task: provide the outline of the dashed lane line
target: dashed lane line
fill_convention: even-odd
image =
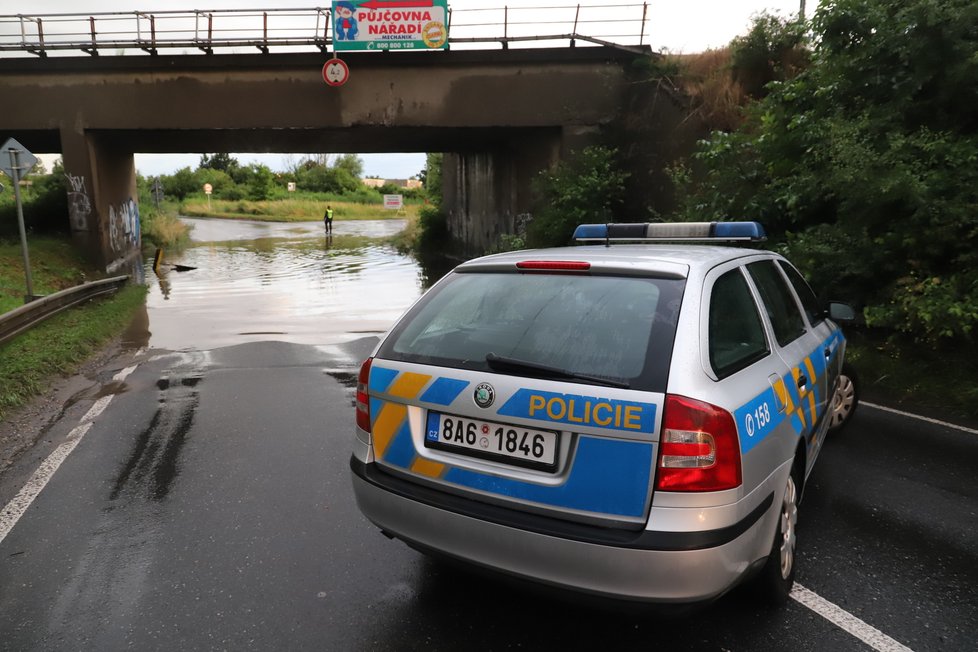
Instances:
[[[857,617],[802,586],[796,582],[790,594],[792,598],[853,636],[859,639],[878,652],[912,652],[912,650]]]
[[[74,449],[93,425],[94,421],[107,407],[114,395],[108,395],[97,400],[67,437],[41,464],[21,490],[0,512],[0,542],[2,542],[44,488],[67,457]],[[121,382],[133,372],[139,365],[133,365],[122,370],[113,377],[114,381]]]

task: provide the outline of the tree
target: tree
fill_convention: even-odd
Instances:
[[[228,153],[215,153],[212,157],[206,154],[202,154],[198,169],[208,169],[219,170],[229,174],[235,169],[240,168],[240,163]]]
[[[352,178],[359,180],[363,174],[363,161],[355,154],[344,154],[337,157],[333,164],[334,169],[343,170],[348,172]]]
[[[180,169],[172,175],[162,177],[162,183],[166,194],[182,200],[188,196],[201,190],[194,175],[188,166]]]
[[[899,330],[923,341],[971,340],[978,321],[978,180],[978,60],[975,46],[978,5],[971,0],[830,0],[821,4],[812,21],[813,45],[810,67],[794,78],[768,85],[769,95],[749,108],[746,124],[734,133],[716,133],[703,144],[697,156],[708,172],[699,182],[686,185],[685,216],[698,220],[745,218],[762,220],[772,237],[788,249],[816,284],[863,307],[869,323]]]
[[[271,194],[274,182],[274,176],[270,168],[262,164],[253,164],[245,167],[248,169],[250,177],[247,182],[249,199],[257,201],[267,200]]]
[[[440,206],[442,201],[442,175],[443,153],[427,153],[425,168],[421,170],[418,176],[422,183],[428,198],[435,206]]]
[[[617,152],[613,149],[601,146],[593,146],[573,154],[570,160],[559,163],[554,170],[541,173],[536,182],[538,206],[527,230],[527,244],[534,247],[561,245],[569,242],[576,226],[581,223],[610,223],[620,211],[624,198],[625,181],[628,175],[619,168],[615,159]]]

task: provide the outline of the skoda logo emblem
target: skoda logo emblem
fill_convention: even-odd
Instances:
[[[492,405],[495,395],[493,387],[487,383],[481,383],[475,388],[474,395],[474,400],[477,405],[482,408],[487,408]]]

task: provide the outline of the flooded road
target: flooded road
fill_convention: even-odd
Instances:
[[[192,245],[180,253],[165,252],[159,274],[152,272],[152,260],[146,263],[148,330],[148,346],[172,350],[205,350],[242,343],[270,340],[313,345],[336,344],[367,335],[381,335],[423,291],[424,275],[414,259],[377,240],[394,235],[405,227],[404,219],[336,222],[333,236],[327,237],[320,222],[286,223],[180,218],[192,228]],[[196,268],[179,272],[174,265]]]

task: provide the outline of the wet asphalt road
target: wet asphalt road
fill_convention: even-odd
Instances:
[[[204,352],[142,353],[137,369],[120,384],[109,381],[130,359],[117,360],[99,374],[103,389],[69,407],[45,436],[49,448],[63,440],[101,393],[115,397],[0,546],[0,649],[5,650],[457,650],[662,649],[693,650],[866,650],[866,645],[794,600],[780,610],[757,606],[749,592],[740,588],[703,611],[682,617],[624,613],[573,603],[431,561],[397,541],[388,540],[360,516],[353,499],[348,466],[353,417],[351,384],[359,361],[376,339],[328,347],[270,342],[248,343]],[[846,432],[828,441],[814,472],[801,510],[799,583],[914,650],[975,650],[978,609],[978,436],[885,413],[863,406]],[[0,506],[6,504],[45,455],[39,449],[0,478]]]

